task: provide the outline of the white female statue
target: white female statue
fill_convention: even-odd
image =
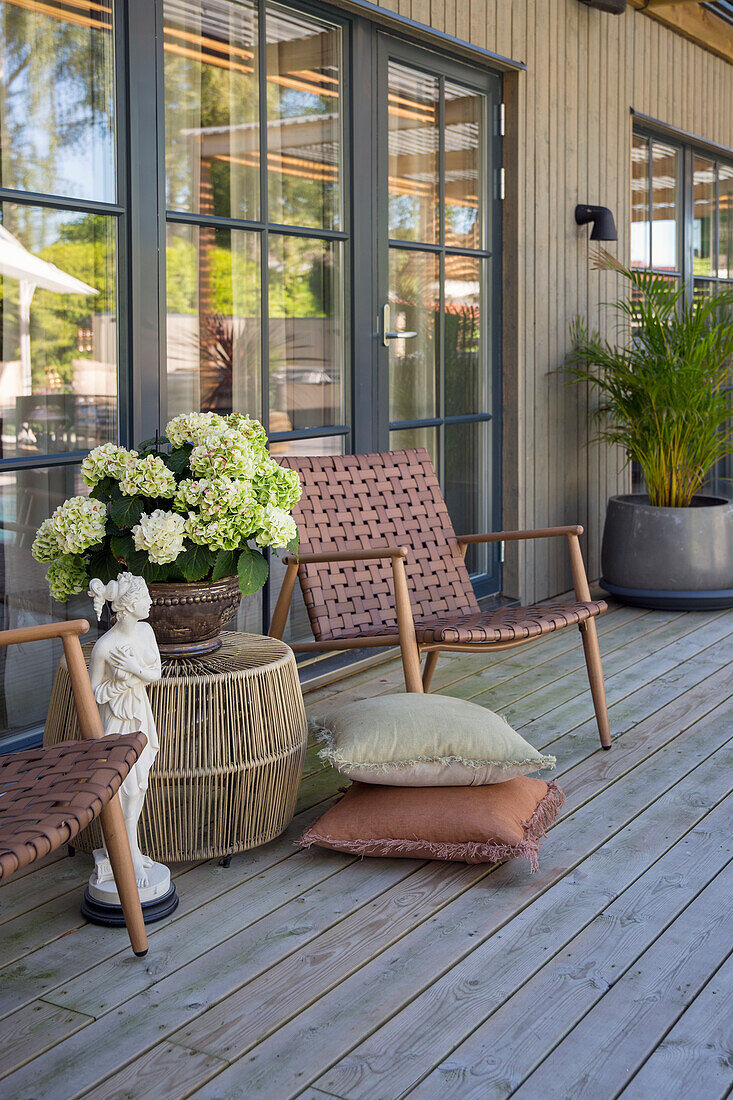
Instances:
[[[161,658],[152,628],[145,620],[150,613],[151,601],[145,580],[125,571],[106,584],[98,579],[92,580],[89,592],[99,620],[107,600],[117,617],[116,622],[93,646],[89,671],[105,734],[121,734],[141,731],[148,737],[146,746],[120,788],[119,795],[130,846],[138,889],[143,903],[175,897],[168,869],[142,854],[138,840],[138,823],[148,787],[148,776],[159,748],[156,725],[145,686],[156,681],[161,677]],[[106,849],[95,850],[95,870],[90,879],[88,893],[94,901],[103,905],[119,905]]]

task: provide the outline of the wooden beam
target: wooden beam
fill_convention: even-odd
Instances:
[[[698,0],[650,0],[628,0],[631,6],[676,31],[684,37],[692,41],[727,61],[733,64],[733,26],[710,10],[702,7]]]

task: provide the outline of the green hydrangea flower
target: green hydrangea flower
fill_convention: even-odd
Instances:
[[[111,477],[119,481],[125,477],[137,458],[137,453],[111,443],[107,443],[92,450],[88,456],[81,462],[81,472],[83,479],[87,485],[93,488],[106,477]]]
[[[47,571],[46,577],[52,597],[58,601],[64,603],[71,597],[87,590],[90,582],[90,578],[83,558],[75,554],[66,554],[52,561]]]
[[[55,510],[50,521],[52,529],[58,541],[59,549],[62,554],[80,554],[103,539],[105,534],[107,512],[106,503],[94,499],[77,496],[67,500]]]
[[[126,496],[167,497],[173,497],[176,491],[176,483],[174,474],[166,465],[161,457],[154,455],[149,455],[144,458],[136,460],[120,483],[121,492]]]
[[[46,518],[39,528],[31,548],[32,557],[41,564],[47,564],[53,561],[61,554],[62,550],[57,536],[54,530],[51,518]]]
[[[297,529],[295,522],[287,511],[269,504],[263,510],[263,516],[260,530],[255,534],[255,541],[261,546],[272,546],[278,548],[284,548],[296,537]]]
[[[247,415],[239,413],[230,413],[225,417],[227,426],[242,433],[249,441],[254,451],[262,456],[266,456],[267,436],[263,425],[257,419],[252,419]]]
[[[256,474],[259,463],[257,454],[246,435],[236,429],[228,428],[220,435],[211,437],[204,443],[195,447],[190,455],[189,464],[192,472],[207,478],[228,477],[234,479],[251,480]]]
[[[181,414],[171,419],[166,426],[165,434],[174,449],[189,443],[195,446],[203,444],[207,439],[224,431],[227,426],[227,421],[222,417],[212,412],[194,412],[187,414]]]
[[[300,498],[302,491],[300,480],[297,470],[283,467],[267,455],[266,460],[261,466],[253,480],[254,493],[258,501],[264,506],[272,506],[289,511],[293,508]]]
[[[167,564],[174,561],[183,550],[185,529],[185,521],[181,515],[156,508],[150,515],[143,513],[139,523],[131,529],[136,549],[146,551],[151,562],[159,564]]]

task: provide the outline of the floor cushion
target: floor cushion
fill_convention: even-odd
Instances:
[[[436,694],[400,693],[350,703],[311,719],[311,730],[324,747],[319,756],[352,780],[383,785],[414,786],[493,784],[555,766],[555,757],[541,754],[495,712],[471,702]]]
[[[496,862],[517,857],[529,859],[533,871],[537,868],[538,843],[564,803],[564,795],[556,785],[536,778],[519,777],[503,783],[483,786],[429,787],[400,787],[354,783],[337,803],[304,832],[299,842],[302,847],[316,845],[356,855],[453,860],[469,863]]]

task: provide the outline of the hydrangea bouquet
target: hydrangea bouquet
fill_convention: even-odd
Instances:
[[[67,499],[39,528],[31,551],[36,561],[48,565],[47,578],[52,596],[62,602],[88,589],[92,577],[106,582],[125,569],[151,582],[218,580],[237,575],[243,596],[253,594],[265,584],[269,564],[257,547],[297,550],[297,529],[290,513],[302,493],[297,472],[280,466],[266,451],[267,438],[262,424],[241,414],[192,413],[173,417],[162,440],[148,441],[134,452],[110,443],[96,448],[82,461],[81,474],[90,489],[90,496]]]

